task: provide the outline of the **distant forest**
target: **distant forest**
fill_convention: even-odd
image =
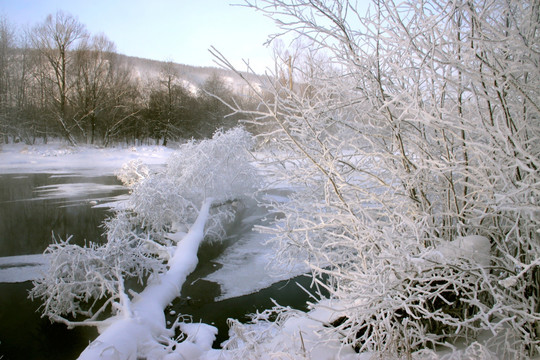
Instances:
[[[209,137],[219,128],[229,129],[239,122],[239,115],[229,116],[230,110],[220,99],[230,102],[233,97],[247,109],[252,106],[246,92],[234,84],[230,74],[225,70],[214,68],[201,68],[177,64],[129,57],[116,53],[115,44],[104,35],[93,35],[72,15],[58,12],[28,30],[19,31],[5,18],[0,18],[0,143],[23,142],[28,144],[45,143],[53,138],[66,140],[73,145],[83,143],[107,146],[120,143],[133,144],[163,144],[184,139]]]

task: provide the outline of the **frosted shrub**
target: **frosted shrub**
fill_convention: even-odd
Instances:
[[[63,316],[69,315],[76,317],[81,315],[85,317],[89,323],[103,319],[103,313],[110,305],[121,302],[124,291],[124,279],[131,278],[141,282],[149,273],[163,269],[162,264],[149,253],[139,241],[128,241],[121,243],[117,241],[110,241],[103,245],[89,243],[86,247],[70,244],[69,239],[65,241],[58,241],[48,247],[45,253],[51,255],[50,267],[44,278],[35,281],[34,286],[30,293],[31,298],[39,298],[43,300],[42,311],[53,321],[64,322]]]
[[[409,354],[421,348],[442,345],[452,348],[461,338],[472,343],[481,333],[491,338],[485,344],[505,358],[529,357],[539,353],[540,215],[539,211],[540,181],[540,92],[538,56],[539,3],[532,1],[451,1],[374,2],[367,16],[359,13],[354,1],[263,0],[246,4],[278,20],[284,31],[301,39],[295,53],[276,53],[276,77],[266,94],[251,86],[262,104],[252,114],[252,126],[264,129],[261,143],[271,144],[273,157],[266,160],[274,176],[298,190],[290,200],[275,206],[285,217],[273,228],[283,261],[307,260],[315,273],[328,275],[326,286],[332,298],[348,304],[341,319],[332,325],[343,341],[359,350],[390,354]],[[480,259],[466,254],[479,243],[483,244]],[[233,66],[216,53],[225,66]]]
[[[190,142],[180,147],[167,163],[165,168],[152,171],[141,162],[135,161],[125,164],[117,176],[131,189],[130,197],[118,207],[113,217],[105,222],[107,241],[103,246],[90,243],[85,247],[80,247],[63,240],[50,245],[46,251],[51,257],[51,266],[44,278],[36,280],[30,296],[42,299],[44,315],[72,326],[83,324],[94,325],[106,309],[112,309],[114,315],[120,309],[127,310],[131,298],[124,287],[124,281],[134,279],[144,284],[149,276],[156,276],[167,270],[167,262],[171,257],[179,240],[189,230],[199,215],[201,203],[211,200],[210,217],[205,219],[207,239],[216,240],[225,234],[223,224],[234,219],[235,201],[251,194],[258,187],[258,175],[251,163],[248,151],[252,145],[251,135],[242,129],[237,128],[224,132],[218,131],[212,139]],[[81,316],[88,318],[81,323],[67,320],[66,315]]]
[[[134,186],[138,182],[143,179],[149,176],[150,172],[149,168],[140,160],[138,159],[136,160],[132,160],[122,166],[122,168],[117,171],[116,176],[125,186],[130,187]]]
[[[213,219],[231,220],[234,205],[227,202],[241,194],[252,192],[258,188],[259,181],[248,151],[253,145],[252,136],[242,128],[234,128],[226,132],[220,131],[216,132],[212,139],[197,141],[193,140],[183,145],[168,160],[165,168],[150,176],[144,177],[132,185],[132,193],[126,205],[128,214],[121,217],[128,218],[143,230],[153,234],[157,241],[167,242],[162,235],[171,230],[186,231],[182,224],[191,224],[197,215],[200,199],[211,198],[222,207],[213,207]],[[221,221],[210,221],[208,231],[214,234],[222,234]]]
[[[254,144],[252,136],[242,128],[238,127],[225,132],[217,131],[211,139],[199,142],[193,141],[186,143],[173,155],[167,165],[166,176],[174,178],[186,188],[184,194],[187,199],[194,199],[208,197],[214,198],[218,202],[227,200],[240,189],[258,189],[260,184],[251,163],[252,159],[248,151]],[[235,171],[223,171],[230,168]]]

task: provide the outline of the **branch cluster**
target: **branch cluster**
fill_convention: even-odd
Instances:
[[[265,146],[273,155],[265,159],[277,178],[298,189],[289,201],[275,205],[286,216],[268,231],[275,232],[284,262],[308,261],[316,274],[324,274],[330,279],[324,285],[333,297],[347,304],[346,314],[334,326],[357,351],[409,353],[424,347],[443,345],[451,347],[461,338],[471,341],[483,331],[491,334],[490,346],[505,357],[531,356],[538,353],[540,294],[538,290],[540,243],[539,235],[540,95],[538,51],[539,7],[536,2],[474,1],[421,1],[396,4],[392,1],[375,1],[366,16],[360,14],[354,1],[271,0],[247,4],[279,20],[284,30],[304,39],[303,56],[277,66],[289,67],[287,82],[277,76],[269,95],[261,93],[259,110],[251,112],[254,125],[266,130]]]

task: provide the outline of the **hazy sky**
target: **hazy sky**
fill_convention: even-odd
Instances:
[[[45,20],[46,16],[61,10],[74,16],[85,25],[91,34],[103,33],[115,43],[118,53],[158,60],[171,60],[178,63],[201,66],[214,66],[211,55],[207,50],[213,45],[237,66],[244,70],[242,59],[249,60],[251,65],[259,72],[271,64],[271,50],[263,46],[268,35],[277,31],[273,21],[250,9],[229,5],[233,3],[241,3],[241,0],[0,0],[0,14],[6,17],[10,23],[20,28],[31,27]]]

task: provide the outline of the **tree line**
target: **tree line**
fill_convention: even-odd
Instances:
[[[212,73],[197,89],[189,88],[182,79],[180,67],[171,61],[161,63],[160,72],[143,78],[124,56],[117,53],[113,42],[103,34],[93,35],[74,16],[59,11],[31,28],[24,31],[17,31],[7,18],[0,18],[0,143],[21,142],[32,144],[39,142],[47,143],[51,138],[61,138],[73,145],[84,143],[108,146],[117,143],[139,144],[148,143],[163,144],[180,139],[209,137],[219,128],[231,128],[238,122],[238,116],[226,117],[230,109],[220,100],[231,101],[234,92],[217,72]]]

